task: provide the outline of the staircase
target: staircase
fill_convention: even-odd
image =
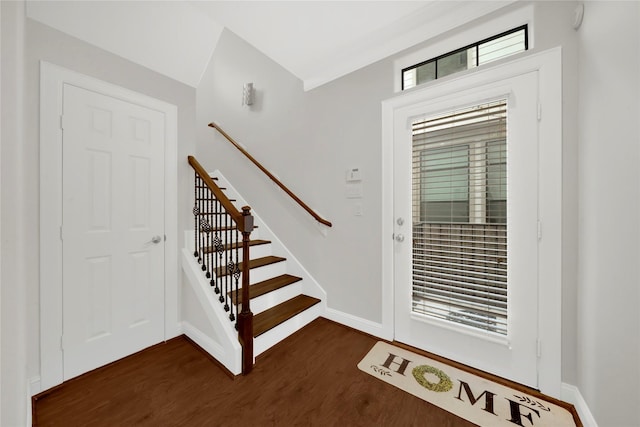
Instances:
[[[249,253],[248,268],[245,270],[242,242],[232,238],[238,233],[229,213],[207,211],[211,205],[211,197],[205,185],[196,185],[196,205],[205,208],[194,209],[195,222],[200,228],[186,234],[186,242],[192,246],[183,249],[183,269],[206,317],[215,331],[208,334],[190,325],[184,333],[203,347],[234,374],[239,374],[243,350],[238,344],[238,317],[241,316],[243,299],[242,293],[243,271],[249,272],[249,303],[252,314],[253,358],[323,314],[326,306],[324,291],[259,217],[253,214],[255,224],[247,245]],[[245,205],[244,201],[218,170],[211,175],[217,186],[236,207]]]

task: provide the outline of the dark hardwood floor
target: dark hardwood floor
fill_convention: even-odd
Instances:
[[[262,355],[250,375],[233,379],[205,354],[184,337],[174,339],[72,380],[49,392],[42,393],[34,401],[34,425],[43,426],[343,426],[470,426],[474,425],[360,371],[356,365],[376,342],[375,338],[320,318]]]

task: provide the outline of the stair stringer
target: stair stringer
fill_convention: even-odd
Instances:
[[[319,316],[323,316],[326,311],[326,306],[327,296],[326,292],[302,264],[260,217],[252,207],[251,213],[254,217],[254,224],[259,225],[259,236],[261,239],[270,240],[272,247],[272,253],[286,258],[288,273],[302,278],[302,293],[322,300],[318,305],[320,305]],[[210,176],[218,178],[218,185],[227,189],[224,191],[227,196],[235,200],[234,205],[239,208],[245,205],[251,206],[238,192],[229,182],[219,170],[215,170]]]
[[[198,329],[193,325],[183,322],[183,333],[208,352],[234,375],[239,375],[242,371],[242,347],[238,339],[238,334],[223,307],[218,300],[208,280],[204,275],[199,264],[193,255],[193,251],[187,248],[182,248],[182,267],[187,279],[210,325],[213,329],[215,337]]]

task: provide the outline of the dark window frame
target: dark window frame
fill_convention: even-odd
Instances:
[[[401,82],[401,91],[405,90],[404,76],[405,72],[418,68],[429,63],[435,63],[435,76],[434,80],[438,80],[438,60],[442,59],[448,56],[465,51],[474,47],[476,51],[476,62],[475,67],[479,66],[479,46],[492,41],[511,34],[524,30],[524,49],[526,52],[529,48],[528,24],[524,25],[520,26],[493,36],[468,45],[443,54],[438,56],[402,69],[400,74]],[[417,83],[413,88],[418,86]]]

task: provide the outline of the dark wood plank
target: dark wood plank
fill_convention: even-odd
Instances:
[[[212,230],[214,233],[219,232],[223,232],[225,231],[236,230],[237,228],[235,224],[234,225],[226,226],[227,227],[222,226],[222,227],[213,228]],[[255,226],[252,228],[256,229],[260,226],[257,225],[253,225]]]
[[[250,240],[249,242],[249,246],[257,246],[266,244],[270,244],[271,242],[267,240],[263,240],[258,239],[254,240]],[[237,243],[223,245],[223,248],[225,251],[231,249],[241,248],[242,246],[242,242],[235,242]],[[210,247],[204,247],[203,250],[204,253],[210,253],[215,250],[213,247],[209,246]]]
[[[205,185],[196,185],[195,188],[207,189],[209,188]],[[225,187],[217,187],[221,190],[227,190],[227,188]],[[212,178],[214,181],[218,179],[216,178]]]
[[[201,201],[208,201],[211,199],[208,197],[196,197],[196,200]],[[237,199],[228,199],[229,201],[233,203],[233,202],[237,202]]]
[[[318,319],[258,357],[257,363],[251,374],[232,379],[183,337],[173,340],[117,362],[104,369],[95,371],[65,384],[51,393],[38,396],[34,404],[35,426],[83,426],[102,427],[125,426],[333,426],[409,426],[472,427],[470,423],[360,371],[357,364],[377,340],[372,337],[324,319]]]
[[[255,239],[257,240],[250,240],[249,242],[249,246],[256,246],[260,245],[269,244],[272,242],[267,240]],[[227,250],[231,249],[242,248],[242,242],[235,242],[235,243],[224,245],[224,249]]]
[[[309,308],[321,301],[319,299],[305,295],[299,295],[293,298],[255,315],[253,319],[253,331],[254,337],[258,336]]]
[[[252,269],[276,263],[281,262],[286,260],[286,258],[274,256],[268,256],[254,259],[249,261],[249,268]],[[222,266],[217,269],[217,277],[225,276],[231,273],[227,268],[227,266]],[[242,261],[238,264],[238,268],[242,271],[243,265]]]
[[[255,284],[250,286],[249,290],[250,294],[250,299],[260,296],[284,287],[302,280],[302,278],[288,274],[284,274]],[[233,304],[237,305],[242,303],[242,294],[238,293],[237,302],[235,296],[235,292],[231,291],[227,293],[231,296]]]

